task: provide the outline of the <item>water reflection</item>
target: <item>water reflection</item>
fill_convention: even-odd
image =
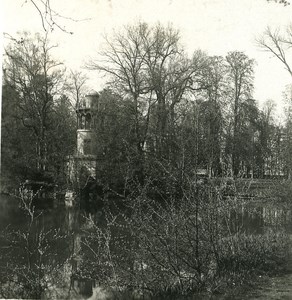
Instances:
[[[275,204],[262,204],[248,203],[234,210],[233,209],[230,213],[229,225],[233,232],[244,232],[248,234],[262,234],[268,231],[272,230],[281,231],[283,230],[288,233],[292,233],[292,206],[283,206]]]
[[[102,217],[100,211],[93,214],[89,215],[78,209],[71,207],[60,206],[55,208],[37,211],[33,224],[31,238],[32,245],[37,245],[40,235],[51,231],[52,233],[46,235],[48,246],[45,242],[44,245],[51,252],[46,255],[45,251],[42,258],[45,260],[40,263],[40,267],[51,265],[51,270],[43,275],[44,279],[48,282],[46,293],[42,294],[42,298],[50,299],[55,298],[79,299],[90,298],[93,294],[95,286],[95,282],[79,272],[81,263],[83,259],[82,244],[84,240],[86,230],[90,230],[93,225],[101,221]],[[231,211],[229,217],[229,225],[232,232],[243,232],[260,234],[272,229],[281,230],[285,229],[288,233],[292,233],[292,222],[291,207],[275,205],[261,205],[251,203],[243,206],[239,209]],[[2,233],[9,224],[9,230],[18,230],[24,232],[28,229],[28,219],[23,210],[19,209],[18,199],[5,195],[1,195],[0,208],[0,229]],[[0,264],[3,268],[7,261],[7,254],[13,260],[24,257],[25,247],[17,251],[23,251],[23,253],[13,251],[1,256]],[[0,239],[2,249],[7,245],[3,237]],[[19,260],[18,265],[24,264],[24,260]]]
[[[262,234],[264,230],[263,208],[261,207],[255,207],[242,206],[242,207],[234,209],[230,211],[230,217],[228,221],[230,228],[231,232],[233,233],[240,232],[244,232],[248,234],[255,234],[253,233]]]
[[[284,227],[285,228],[287,232],[292,233],[291,219],[292,219],[291,213],[291,209],[283,208],[267,207],[263,207],[263,213],[264,225],[267,227],[274,227],[279,228],[279,229]]]
[[[15,270],[21,270],[21,274],[16,272],[17,281],[21,281],[21,277],[26,271],[33,276],[37,274],[42,284],[47,286],[46,293],[41,295],[42,298],[48,299],[57,298],[55,299],[65,298],[70,299],[87,298],[91,296],[94,282],[76,275],[82,260],[82,238],[84,229],[90,226],[91,220],[81,211],[77,209],[61,207],[51,209],[39,210],[35,210],[32,218],[25,210],[19,208],[19,199],[6,195],[1,195],[0,226],[1,237],[0,240],[1,253],[0,258],[0,266],[2,274],[8,273],[8,266],[10,266]],[[28,264],[26,257],[31,261]]]

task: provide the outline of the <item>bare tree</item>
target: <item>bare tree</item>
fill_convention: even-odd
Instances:
[[[66,89],[69,94],[71,101],[71,106],[75,109],[79,104],[82,98],[88,91],[86,84],[88,77],[80,71],[78,71],[70,70],[69,75],[66,82]]]
[[[64,32],[64,33],[73,34],[73,32],[67,30],[65,24],[64,26],[64,21],[78,22],[87,20],[89,19],[75,19],[71,17],[66,16],[62,14],[57,10],[56,10],[52,7],[51,2],[50,0],[29,0],[24,2],[32,5],[36,10],[40,17],[42,25],[44,31],[52,31],[56,28]]]
[[[265,31],[262,36],[257,39],[256,41],[259,47],[265,51],[270,53],[280,61],[291,76],[292,76],[291,59],[289,61],[289,51],[292,45],[292,27],[290,24],[287,28],[285,33],[281,33],[280,29],[272,30],[269,26]]]
[[[110,84],[120,91],[122,95],[131,99],[133,104],[133,108],[135,113],[134,132],[137,140],[137,150],[142,153],[146,142],[150,134],[150,123],[155,133],[152,137],[154,141],[156,153],[159,156],[165,154],[164,150],[168,147],[166,141],[166,135],[170,136],[168,131],[174,123],[175,107],[181,100],[187,91],[193,91],[202,88],[202,69],[204,65],[205,55],[201,52],[196,52],[192,59],[188,59],[179,42],[180,39],[179,32],[170,26],[164,27],[160,24],[151,27],[145,23],[138,23],[137,25],[125,27],[123,32],[115,32],[112,38],[106,38],[106,42],[107,48],[101,52],[102,61],[91,61],[88,65],[89,68],[101,71],[110,76]]]
[[[257,39],[257,42],[260,48],[270,53],[275,57],[281,62],[285,69],[290,75],[292,78],[292,62],[291,57],[292,35],[292,25],[289,25],[284,32],[279,29],[272,30],[272,29],[268,27],[262,36]],[[292,165],[289,158],[291,155],[291,148],[292,148],[290,139],[291,131],[291,92],[289,86],[284,94],[284,96],[287,105],[285,113],[286,115],[286,123],[282,134],[284,139],[283,146],[283,159],[285,166],[286,164],[285,171],[286,175],[290,178]],[[275,168],[279,168],[279,163],[277,163]],[[277,158],[281,156],[281,154],[277,154]],[[280,158],[279,161],[283,161]]]
[[[149,33],[148,26],[144,23],[139,23],[137,27],[131,26],[127,26],[124,33],[116,33],[112,39],[105,37],[107,48],[101,52],[102,60],[100,62],[92,61],[87,65],[91,69],[98,70],[110,75],[110,84],[124,96],[130,98],[133,104],[133,108],[135,117],[133,129],[136,141],[137,150],[141,153],[144,145],[144,133],[141,127],[141,105],[143,108],[147,115],[147,108],[145,109],[145,103],[143,100],[143,96],[149,92],[149,88],[146,76],[144,58],[146,54],[143,50],[143,39],[145,39]],[[148,110],[152,103],[150,99]]]
[[[37,166],[39,170],[46,170],[47,166],[48,143],[47,132],[51,121],[49,117],[53,109],[55,98],[59,96],[64,83],[63,78],[64,71],[61,67],[63,63],[55,61],[50,54],[56,46],[49,43],[47,35],[43,36],[39,35],[32,37],[28,33],[24,33],[21,38],[21,43],[12,42],[5,50],[6,58],[4,62],[4,76],[5,84],[12,86],[18,96],[18,101],[17,106],[20,112],[19,118],[24,126],[30,129],[36,140],[36,146]]]
[[[244,103],[251,99],[253,88],[253,71],[254,61],[250,59],[242,52],[235,51],[230,53],[226,56],[228,79],[228,85],[229,93],[231,101],[232,115],[232,131],[233,135],[232,148],[231,152],[232,154],[232,166],[234,175],[237,176],[239,171],[240,158],[240,148],[239,144],[240,136],[240,122],[243,116],[244,116],[243,111]]]

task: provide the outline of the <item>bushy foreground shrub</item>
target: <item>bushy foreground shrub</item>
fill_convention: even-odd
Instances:
[[[222,245],[220,251],[219,270],[226,272],[246,272],[255,271],[262,272],[277,269],[286,258],[289,252],[289,244],[287,240],[287,235],[283,233],[268,232],[262,235],[255,235],[237,234],[226,238],[222,241]]]
[[[134,298],[155,298],[159,299],[172,297],[176,299],[204,291],[214,292],[229,284],[238,283],[252,273],[269,271],[285,260],[289,245],[287,237],[285,233],[268,232],[261,234],[246,234],[242,226],[232,226],[232,213],[239,205],[237,199],[223,199],[220,194],[219,189],[209,186],[200,187],[195,185],[186,191],[180,202],[170,200],[160,203],[148,199],[143,193],[137,198],[128,202],[130,214],[121,213],[113,214],[105,209],[105,224],[93,224],[92,229],[85,232],[83,264],[80,270],[80,276],[93,278],[103,286],[107,287],[120,296],[127,294]]]

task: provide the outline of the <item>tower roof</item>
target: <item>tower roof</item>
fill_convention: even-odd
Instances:
[[[88,94],[80,101],[80,102],[77,108],[77,111],[84,110],[95,110],[99,107],[98,106],[99,93],[95,92],[92,93]]]

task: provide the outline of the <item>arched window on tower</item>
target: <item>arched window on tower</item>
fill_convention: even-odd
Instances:
[[[91,129],[91,115],[89,114],[87,114],[85,120],[85,129]]]
[[[80,119],[81,119],[80,125],[80,129],[84,129],[85,127],[85,116],[83,115],[82,114]]]

